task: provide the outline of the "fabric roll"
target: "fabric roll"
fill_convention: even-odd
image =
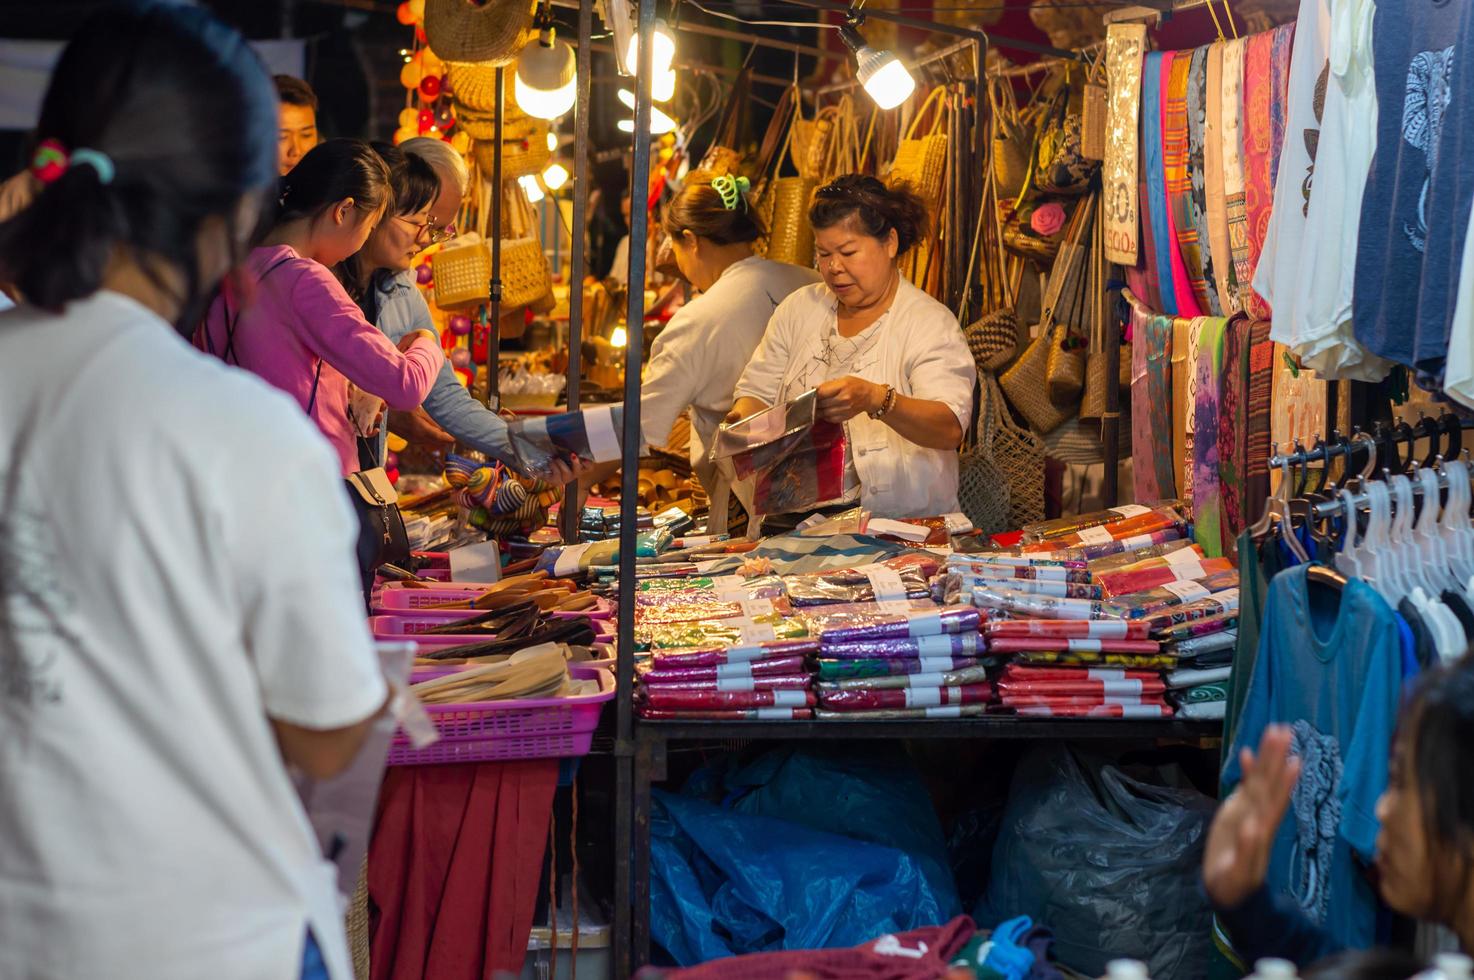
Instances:
[[[1207,314],[1222,316],[1213,271],[1210,231],[1207,218],[1206,134],[1208,93],[1207,84],[1208,46],[1202,46],[1193,51],[1186,95],[1188,134],[1188,173],[1190,192],[1187,198],[1187,218],[1194,244],[1193,249],[1183,248],[1198,305]]]
[[[1170,53],[1152,52],[1144,58],[1141,112],[1142,173],[1145,192],[1142,196],[1144,234],[1149,246],[1147,260],[1148,278],[1157,292],[1152,303],[1153,307],[1171,316],[1177,315],[1176,294],[1173,286],[1171,253],[1173,240],[1167,200],[1162,125],[1163,78],[1170,63]]]
[[[1169,247],[1174,293],[1179,316],[1203,316],[1203,307],[1198,300],[1201,278],[1196,229],[1190,218],[1192,190],[1189,157],[1187,98],[1192,66],[1192,52],[1169,53],[1164,60],[1163,148],[1168,214],[1171,236]]]
[[[1224,42],[1209,45],[1204,96],[1206,116],[1203,133],[1203,162],[1204,166],[1205,212],[1208,231],[1208,251],[1211,257],[1210,278],[1217,302],[1216,308],[1220,315],[1229,316],[1236,312],[1232,300],[1233,262],[1228,233],[1228,220],[1223,161],[1223,103],[1222,96]]]
[[[1102,165],[1104,210],[1106,225],[1104,238],[1107,261],[1130,267],[1136,266],[1140,255],[1138,193],[1139,114],[1141,99],[1142,59],[1146,44],[1145,24],[1111,24],[1107,29],[1106,67],[1108,92],[1105,158]]]
[[[1273,160],[1272,113],[1273,86],[1271,66],[1276,30],[1249,37],[1244,54],[1243,79],[1243,110],[1241,120],[1246,222],[1246,274],[1240,277],[1240,298],[1246,308],[1255,318],[1269,320],[1272,312],[1268,302],[1243,284],[1252,282],[1267,235],[1272,210],[1274,185],[1270,170],[1277,165]]]
[[[1221,148],[1224,199],[1228,236],[1228,246],[1232,265],[1224,311],[1240,312],[1243,308],[1242,294],[1253,273],[1249,255],[1242,128],[1244,75],[1246,39],[1238,38],[1223,43],[1220,96]]]

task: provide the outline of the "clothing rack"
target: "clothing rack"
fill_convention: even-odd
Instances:
[[[1309,512],[1314,519],[1323,519],[1339,516],[1349,516],[1347,499],[1338,495],[1335,499],[1313,503]],[[1349,510],[1353,512],[1371,506],[1370,491],[1364,489],[1350,494]],[[1437,490],[1450,490],[1450,474],[1445,470],[1440,469],[1437,475]],[[1409,487],[1414,496],[1424,494],[1424,484],[1420,481],[1413,481]]]
[[[1280,454],[1277,446],[1271,448],[1270,469],[1301,468],[1316,462],[1330,464],[1340,455],[1349,466],[1353,454],[1366,447],[1375,453],[1367,465],[1373,468],[1383,468],[1401,472],[1410,468],[1416,440],[1427,438],[1431,449],[1422,462],[1423,466],[1432,466],[1438,457],[1453,458],[1466,451],[1463,446],[1463,430],[1474,429],[1474,420],[1461,418],[1449,413],[1435,419],[1420,412],[1417,422],[1409,426],[1399,415],[1391,425],[1380,421],[1374,424],[1372,433],[1367,433],[1355,426],[1349,439],[1334,429],[1329,445],[1316,433],[1313,446],[1307,450],[1297,438],[1292,453]],[[1404,460],[1397,448],[1402,442],[1408,445],[1408,456]],[[1448,437],[1440,452],[1439,437]]]

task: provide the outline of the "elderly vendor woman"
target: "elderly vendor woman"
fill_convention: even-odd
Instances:
[[[842,497],[813,509],[822,512],[860,505],[876,516],[897,518],[941,515],[958,510],[958,450],[972,415],[975,364],[953,313],[902,277],[897,261],[925,235],[927,216],[922,201],[903,187],[889,188],[871,176],[847,175],[818,190],[809,217],[815,233],[817,268],[824,281],[796,290],[775,310],[763,340],[751,358],[735,390],[736,401],[727,421],[737,420],[816,388],[821,416],[844,425],[850,450]],[[769,530],[781,530],[787,518],[803,518],[799,515],[770,515]]]

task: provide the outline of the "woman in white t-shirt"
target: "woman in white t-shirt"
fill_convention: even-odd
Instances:
[[[351,977],[333,869],[323,858],[288,772],[289,764],[320,778],[349,764],[387,697],[363,614],[352,550],[358,529],[344,495],[333,452],[292,401],[259,380],[194,350],[185,340],[228,267],[243,254],[276,179],[276,98],[270,80],[243,38],[198,7],[156,4],[105,8],[72,37],[56,68],[42,108],[33,171],[43,187],[32,205],[0,227],[0,279],[16,283],[26,302],[0,320],[0,703],[0,974],[8,980]]]
[[[845,426],[849,449],[843,496],[813,508],[821,512],[859,504],[877,516],[894,518],[943,515],[958,510],[958,449],[972,414],[976,367],[953,313],[902,277],[896,261],[921,239],[928,221],[923,203],[904,188],[889,188],[874,178],[849,174],[818,190],[809,215],[815,232],[817,266],[824,282],[797,290],[775,311],[763,340],[742,374],[728,421],[735,421],[816,388],[820,416]],[[786,522],[774,520],[768,526],[777,531]]]

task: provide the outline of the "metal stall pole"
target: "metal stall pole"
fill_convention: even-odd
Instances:
[[[617,650],[615,925],[614,976],[631,977],[633,959],[645,960],[648,949],[637,949],[631,919],[635,891],[634,868],[635,811],[632,804],[635,783],[633,681],[637,519],[638,497],[632,490],[639,463],[641,442],[640,375],[643,347],[644,292],[648,229],[652,55],[656,0],[638,0],[638,55],[631,183],[631,201],[622,450],[624,479],[621,497]]]
[[[582,360],[581,349],[584,329],[583,280],[586,274],[587,257],[585,231],[591,174],[588,146],[592,75],[591,41],[593,14],[593,0],[579,0],[577,60],[577,93],[575,107],[574,174],[572,225],[570,237],[571,259],[569,280],[568,363],[566,371],[567,385],[567,410],[572,413],[580,409]],[[565,486],[560,515],[561,538],[566,544],[579,540],[580,515],[578,505],[578,486],[575,482]]]
[[[504,68],[498,67],[495,71],[495,105],[494,138],[496,145],[493,164],[490,230],[491,277],[489,287],[490,311],[490,326],[488,340],[488,404],[494,410],[501,410],[499,387],[500,320],[502,293],[501,266],[502,177],[503,127],[505,108]]]

